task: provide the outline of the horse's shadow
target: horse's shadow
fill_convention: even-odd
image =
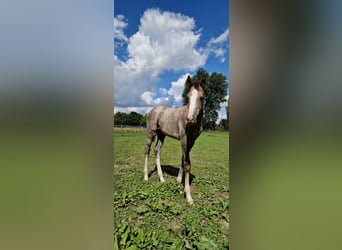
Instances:
[[[161,166],[163,173],[164,174],[165,174],[176,177],[178,176],[179,168],[176,167],[171,165],[161,165]],[[196,178],[196,176],[190,173],[189,182],[189,184],[190,186],[194,178]],[[153,170],[150,172],[148,176],[151,177],[151,175],[155,172],[157,172],[157,167],[155,166]],[[182,181],[183,185],[185,181],[185,175],[183,171],[183,176]]]

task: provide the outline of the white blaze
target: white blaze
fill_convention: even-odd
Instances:
[[[192,92],[190,99],[190,103],[188,117],[189,120],[193,120],[194,111],[197,97],[198,95],[198,91],[195,89],[193,89]]]

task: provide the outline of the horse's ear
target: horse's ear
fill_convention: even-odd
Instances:
[[[188,75],[187,79],[186,80],[186,86],[190,87],[191,85],[192,87],[192,83],[193,84],[190,76]]]

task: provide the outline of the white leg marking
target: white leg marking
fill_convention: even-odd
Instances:
[[[187,202],[188,200],[189,205],[192,205],[194,202],[191,196],[190,190],[189,179],[190,173],[186,171],[185,174],[185,190],[184,190],[186,194]]]
[[[146,153],[145,158],[144,173],[144,180],[147,181],[148,181],[148,165],[147,167],[148,163],[148,156]]]
[[[166,181],[164,180],[163,176],[160,162],[160,153],[157,153],[156,158],[157,169],[159,178],[160,178],[160,182],[162,183]]]
[[[182,165],[179,170],[179,171],[176,181],[179,183],[181,183],[183,174],[183,170]]]

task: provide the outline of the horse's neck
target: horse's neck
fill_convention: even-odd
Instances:
[[[199,117],[201,121],[203,117],[203,108],[202,108],[199,113],[198,117]]]
[[[203,128],[203,109],[201,109],[199,113],[197,121],[197,125],[200,130],[198,131],[202,132]]]
[[[181,115],[182,119],[186,119],[187,114],[189,109],[189,105],[187,104],[179,108]]]
[[[189,107],[189,104],[187,104],[183,106],[179,108],[179,109],[188,111]]]
[[[194,140],[198,137],[198,136],[203,130],[203,109],[201,109],[198,115],[196,123],[191,125],[191,127],[187,127],[187,133],[191,134]],[[186,115],[185,118],[186,120]]]

